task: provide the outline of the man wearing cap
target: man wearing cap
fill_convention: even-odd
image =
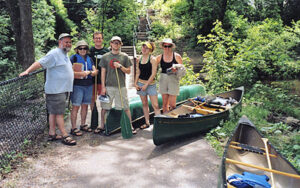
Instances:
[[[127,95],[127,91],[125,83],[125,74],[131,74],[131,68],[132,64],[127,54],[120,52],[121,47],[123,44],[121,38],[117,36],[112,36],[110,43],[111,48],[111,52],[106,53],[102,58],[100,62],[101,72],[101,85],[102,87],[101,91],[101,95],[105,95],[105,94],[109,95],[110,99],[111,99],[109,103],[105,103],[101,102],[101,105],[103,110],[101,113],[101,126],[100,128],[104,129],[104,116],[107,110],[110,110],[112,107],[112,102],[115,101],[115,108],[119,110],[124,109],[131,122],[131,115],[129,107],[129,103]],[[115,68],[117,72],[122,95],[120,96],[117,77]],[[132,126],[133,134],[136,134],[136,129],[135,131]],[[122,97],[124,106],[122,106],[121,99],[120,97]]]
[[[71,40],[72,36],[66,33],[60,34],[58,40],[59,47],[50,51],[43,57],[39,60],[35,62],[26,70],[18,76],[23,76],[28,74],[40,68],[44,68],[47,70],[45,86],[46,100],[46,104],[49,115],[49,136],[48,141],[54,141],[62,138],[62,143],[69,145],[76,145],[76,141],[71,138],[68,134],[65,129],[64,122],[64,116],[66,104],[66,100],[67,94],[73,90],[73,85],[74,75],[71,62],[67,54],[70,50],[72,46],[72,42]],[[56,135],[56,123],[62,135]]]

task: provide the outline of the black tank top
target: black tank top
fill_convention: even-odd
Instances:
[[[163,59],[163,55],[162,55],[160,63],[161,65],[161,69],[162,69],[161,73],[167,73],[166,70],[171,67],[172,67],[173,64],[178,64],[178,63],[175,58],[175,53],[173,53],[173,58],[171,62],[165,62]]]
[[[139,64],[140,73],[139,78],[143,80],[148,80],[150,77],[152,73],[152,65],[150,61],[150,55],[146,64],[142,64],[141,61],[142,63],[142,58],[140,59]]]

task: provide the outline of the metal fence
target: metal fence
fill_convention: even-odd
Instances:
[[[44,87],[44,80],[45,70],[40,70],[23,77],[20,77],[5,81],[0,83],[0,168],[6,166],[10,161],[15,153],[19,152],[26,141],[34,140],[38,135],[42,134],[47,126],[47,114],[45,106]]]

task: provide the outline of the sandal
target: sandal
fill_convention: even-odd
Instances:
[[[76,136],[82,136],[83,135],[81,131],[76,128],[73,129],[72,128],[70,134]]]
[[[132,128],[132,133],[133,135],[137,134],[137,130],[134,128],[133,130]]]
[[[141,126],[140,125],[140,129],[145,129],[150,127],[150,124],[145,124]]]
[[[62,136],[60,135],[55,134],[53,135],[48,135],[48,141],[52,141],[61,140],[62,138]]]
[[[94,130],[94,134],[100,134],[105,132],[105,129],[103,129],[99,127],[98,127]]]
[[[68,135],[69,136],[63,136],[62,139],[63,137],[62,142],[63,144],[72,146],[75,145],[76,145],[76,141],[73,139]]]
[[[83,125],[80,125],[80,130],[87,132],[92,132],[92,129],[90,127],[89,128],[87,124]]]

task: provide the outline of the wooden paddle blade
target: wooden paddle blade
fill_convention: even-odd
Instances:
[[[94,107],[92,111],[91,122],[91,127],[92,129],[96,129],[98,126],[98,112],[97,108],[96,103],[94,103]]]
[[[127,115],[123,109],[122,111],[121,118],[120,122],[121,128],[122,137],[125,139],[131,138],[133,136],[132,132],[131,125],[130,121]]]

